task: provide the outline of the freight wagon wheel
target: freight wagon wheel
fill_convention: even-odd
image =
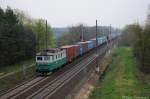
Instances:
[[[48,76],[49,76],[53,73],[51,72],[50,72],[45,75]]]
[[[42,75],[40,76],[47,76],[47,72],[42,72]]]
[[[41,73],[37,72],[36,71],[36,75],[37,77],[41,76]]]
[[[42,76],[47,76],[47,73],[43,72],[39,73],[38,71],[36,74],[37,77]]]

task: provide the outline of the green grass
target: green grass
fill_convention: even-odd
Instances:
[[[0,67],[0,76],[2,76],[8,73],[13,72],[14,72],[23,68],[23,65],[26,65],[27,67],[32,64],[33,64],[34,60],[32,59],[30,60],[23,61],[19,63],[13,65]]]
[[[8,90],[9,88],[13,87],[22,82],[28,79],[29,79],[35,75],[35,69],[34,60],[29,60],[25,61],[18,63],[14,65],[3,67],[0,68],[0,94],[3,93],[4,90]],[[25,75],[23,72],[23,65],[26,65]]]
[[[98,83],[93,91],[90,96],[90,99],[150,99],[148,98],[150,95],[150,83],[143,83],[142,80],[140,80],[138,76],[140,75],[140,73],[136,64],[136,61],[134,57],[131,49],[126,47],[121,47],[114,50],[112,56],[112,64],[109,69],[106,73],[105,77],[100,81]]]

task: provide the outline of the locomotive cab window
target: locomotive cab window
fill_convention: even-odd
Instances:
[[[56,58],[57,60],[57,56],[56,54]]]
[[[37,57],[37,60],[40,61],[42,60],[42,57]]]
[[[50,60],[50,57],[49,56],[45,56],[44,59],[46,61]]]
[[[52,57],[52,62],[54,60],[54,56],[50,56]]]

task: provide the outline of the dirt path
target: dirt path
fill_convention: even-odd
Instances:
[[[91,92],[94,88],[99,79],[100,79],[101,75],[103,75],[106,69],[109,65],[111,62],[111,55],[109,54],[110,55],[107,54],[102,61],[99,66],[100,66],[100,70],[101,70],[99,74],[95,72],[96,73],[91,74],[87,81],[84,85],[79,91],[74,99],[88,99],[89,96]]]

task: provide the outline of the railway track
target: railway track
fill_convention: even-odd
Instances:
[[[28,96],[28,98],[36,97],[36,95],[42,92],[42,90],[46,88],[46,87],[51,88],[47,86],[53,85],[51,86],[56,86],[55,84],[57,84],[57,86],[63,81],[59,81],[63,79],[65,80],[69,78],[67,77],[71,77],[73,75],[71,75],[73,71],[75,72],[81,68],[81,66],[82,66],[88,62],[92,59],[93,59],[93,55],[91,58],[90,56],[87,60],[87,58],[83,60],[85,62],[81,62],[77,64],[72,68],[60,75],[53,80],[49,83],[47,84],[43,87],[42,86],[45,85],[40,83],[47,82],[48,82],[48,78],[50,77],[38,77],[34,79],[27,83],[23,84],[22,85],[17,87],[13,90],[10,90],[10,92],[8,92],[2,96],[1,95],[0,99],[22,99],[27,97]],[[36,86],[38,86],[39,84],[41,88],[42,87],[42,88],[33,94],[29,96],[28,95],[26,95],[28,91]],[[66,76],[67,78],[63,78]],[[40,94],[41,96],[43,95],[41,94]],[[35,89],[34,91],[36,91]],[[45,89],[44,91],[46,91]]]
[[[9,89],[10,90],[5,91],[2,93],[0,93],[0,97],[5,94],[12,91],[17,88],[22,87],[20,86],[24,85],[29,82],[35,79],[37,77],[35,76],[34,76],[30,79],[25,81],[20,84],[18,84],[18,85],[14,87]]]
[[[34,77],[29,80],[22,83],[18,85],[13,88],[9,89],[9,90],[4,92],[0,94],[0,99],[2,98],[5,99],[11,98],[11,96],[13,96],[17,94],[17,93],[18,92],[18,94],[22,94],[20,93],[24,94],[21,92],[16,91],[17,90],[25,90],[25,89],[27,86],[30,87],[32,83],[33,85],[34,83],[33,82],[37,81],[38,83],[37,79],[39,79],[39,81],[42,80],[38,78],[42,78],[40,77]],[[68,69],[69,69],[79,62],[80,62],[85,58],[91,55],[92,54],[93,54],[94,51],[91,51],[90,53],[85,55],[82,57],[71,63],[59,70],[58,69],[58,73],[57,71],[52,74],[50,79],[52,80],[54,78],[58,76],[56,75],[61,75],[61,73],[62,73]],[[41,77],[44,79],[46,77]],[[21,88],[25,88],[23,89]]]
[[[23,85],[18,86],[11,90],[7,92],[7,93],[0,97],[2,99],[8,99],[13,97],[14,96],[22,93],[25,92],[33,87],[46,80],[47,79],[49,78],[47,77],[38,77],[32,80],[27,83],[21,84]]]
[[[52,81],[47,84],[37,91],[31,95],[26,98],[28,99],[42,99],[46,98],[45,99],[49,98],[56,92],[61,88],[68,82],[73,78],[85,68],[93,61],[96,59],[96,55],[94,53],[93,55],[88,58],[88,59],[83,60],[83,62],[79,63],[74,66],[74,68],[72,68],[61,75]],[[98,54],[104,54],[106,49],[106,45],[104,48],[103,46],[103,51],[100,51],[102,52]]]
[[[23,99],[27,98],[30,99],[32,98],[37,99],[48,98],[61,88],[62,86],[68,82],[74,77],[90,63],[95,60],[96,56],[95,55],[95,50],[92,50],[91,52],[85,55],[74,62],[53,73],[48,77],[38,77],[30,81],[19,86],[14,88],[13,90],[7,91],[7,93],[1,96],[0,99]],[[100,46],[98,52],[100,55],[106,51],[107,49],[106,43],[105,45]]]
[[[34,99],[32,98],[36,99],[40,99],[47,98],[51,96],[53,94],[66,83],[70,80],[84,68],[90,63],[95,60],[96,56],[94,55],[90,57],[83,62],[78,64],[73,68],[72,68],[61,75],[59,76],[55,79],[47,84],[39,90],[31,95],[32,96],[27,97],[27,99]]]

